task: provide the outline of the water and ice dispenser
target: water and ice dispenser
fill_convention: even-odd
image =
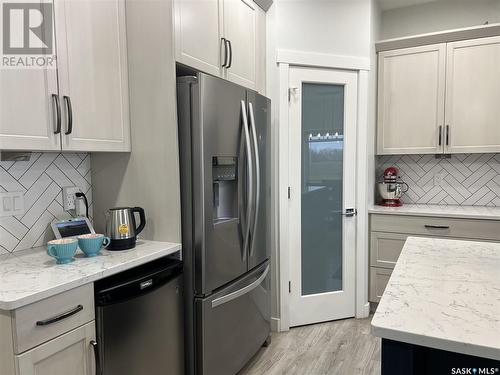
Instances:
[[[238,218],[238,158],[234,157],[222,157],[218,156],[213,158],[212,163],[213,193],[213,216],[215,224]]]

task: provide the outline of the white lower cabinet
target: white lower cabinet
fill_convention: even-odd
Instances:
[[[0,310],[0,375],[91,375],[96,374],[96,359],[98,355],[94,351],[96,335],[93,284],[87,284],[10,311]]]
[[[90,322],[35,348],[15,357],[15,361],[16,375],[88,375],[95,374],[95,360],[92,343],[95,339],[95,322]]]

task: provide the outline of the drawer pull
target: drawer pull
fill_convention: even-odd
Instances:
[[[441,225],[425,225],[424,224],[425,228],[430,229],[449,229],[449,226]]]
[[[38,326],[44,326],[52,324],[67,318],[83,310],[83,306],[82,305],[78,305],[73,309],[69,311],[65,312],[61,314],[45,320],[37,321],[36,324]]]

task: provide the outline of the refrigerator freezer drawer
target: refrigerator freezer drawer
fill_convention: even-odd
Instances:
[[[197,369],[197,374],[210,375],[234,375],[244,366],[259,349],[270,333],[270,266],[268,260],[260,266],[251,271],[241,279],[224,289],[205,299],[196,299],[195,304],[197,331],[196,343]]]

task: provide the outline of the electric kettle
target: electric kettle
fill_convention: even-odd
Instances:
[[[109,250],[124,250],[134,248],[136,243],[136,236],[144,229],[146,222],[144,209],[140,207],[118,207],[116,208],[111,208],[106,215],[106,230],[107,236],[111,239],[110,244],[107,248]],[[140,223],[137,227],[135,217],[135,213],[138,213],[140,218]]]

